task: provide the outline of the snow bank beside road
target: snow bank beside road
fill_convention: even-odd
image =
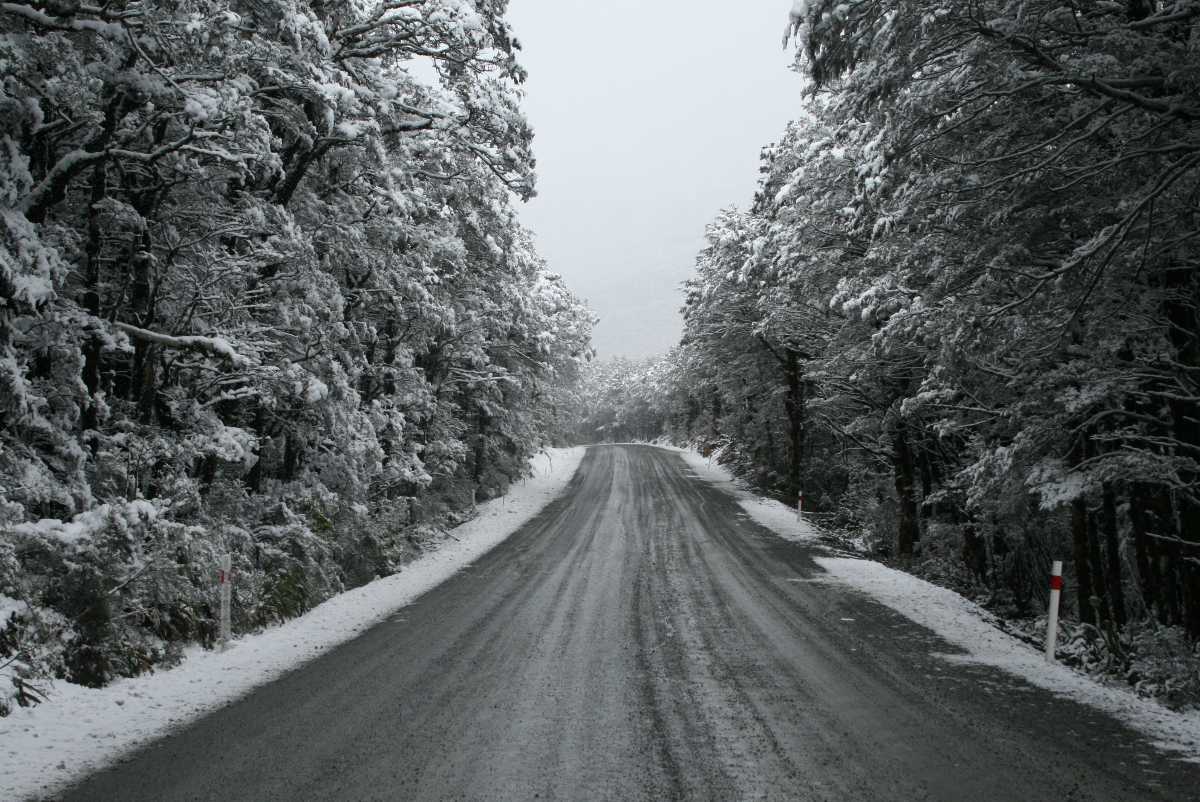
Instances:
[[[796,510],[776,500],[761,497],[746,490],[737,482],[729,471],[714,460],[703,456],[693,450],[686,450],[673,447],[658,446],[678,453],[698,477],[729,492],[753,520],[789,540],[803,542],[817,539],[821,533],[807,521],[798,520]]]
[[[942,655],[949,661],[981,664],[999,668],[1034,685],[1104,711],[1150,738],[1159,748],[1175,753],[1192,762],[1200,762],[1200,712],[1177,713],[1122,688],[1105,685],[1059,664],[1047,664],[1040,652],[994,626],[992,615],[959,594],[883,564],[865,559],[816,557],[816,562],[829,573],[826,581],[849,586],[870,596],[967,651],[968,655]],[[806,522],[797,523],[795,510],[777,501],[758,497],[740,487],[726,469],[694,451],[670,448],[679,453],[698,477],[731,493],[754,520],[785,539],[800,542],[814,541],[820,532]]]
[[[816,561],[829,572],[832,581],[849,585],[935,632],[945,640],[966,650],[968,655],[942,655],[949,661],[982,664],[1001,669],[1030,683],[1108,713],[1151,739],[1159,748],[1176,753],[1191,762],[1200,762],[1200,712],[1177,713],[1123,688],[1107,686],[1060,664],[1047,664],[1041,652],[995,627],[991,614],[955,592],[876,562],[862,559],[817,557]]]
[[[553,449],[533,460],[534,477],[512,486],[507,496],[479,505],[477,517],[453,530],[453,539],[405,567],[401,572],[330,599],[303,616],[259,634],[241,637],[226,653],[190,648],[183,663],[173,670],[116,682],[100,691],[57,681],[46,704],[20,709],[0,721],[0,799],[14,799],[45,794],[99,768],[128,751],[233,700],[361,633],[487,553],[524,525],[564,490],[585,455],[585,448]]]

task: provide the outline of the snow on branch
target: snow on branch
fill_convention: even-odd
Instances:
[[[252,364],[251,360],[237,353],[230,343],[223,338],[194,335],[170,335],[159,333],[121,322],[114,322],[112,326],[134,338],[171,348],[203,351],[213,356],[225,359],[234,367],[247,367]]]
[[[90,20],[80,20],[72,18],[62,19],[51,16],[28,5],[15,3],[0,3],[0,10],[23,18],[27,21],[46,28],[68,31],[79,31],[90,30],[98,32],[119,35],[123,34],[123,30],[119,27]]]
[[[203,138],[200,132],[190,130],[180,138],[147,152],[133,151],[119,147],[93,151],[82,148],[71,151],[62,157],[31,192],[25,203],[24,210],[28,219],[36,223],[43,222],[49,208],[63,199],[68,185],[79,174],[90,166],[112,157],[128,159],[145,163],[152,163],[188,145],[197,138]]]

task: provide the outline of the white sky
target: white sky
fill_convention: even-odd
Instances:
[[[530,72],[525,109],[534,128],[539,196],[521,209],[522,220],[536,232],[541,253],[602,318],[594,340],[601,356],[661,354],[677,342],[680,331],[681,282],[690,277],[706,224],[726,205],[749,206],[757,181],[761,146],[776,140],[800,104],[802,79],[788,69],[793,57],[780,46],[790,4],[785,0],[604,0],[511,0],[508,17],[523,48],[522,63]]]

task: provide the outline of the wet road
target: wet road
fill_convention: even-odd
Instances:
[[[923,628],[843,587],[822,583],[810,548],[784,542],[750,521],[729,496],[691,477],[679,456],[649,446],[593,447],[565,494],[498,549],[366,634],[73,788],[62,798],[76,800],[670,800],[1105,800],[1200,800],[1200,767],[1170,760],[1103,714],[1051,695],[992,669],[952,664],[934,655],[958,651]]]

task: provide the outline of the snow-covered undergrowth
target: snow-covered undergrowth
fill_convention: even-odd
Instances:
[[[1063,664],[1092,675],[1102,675],[1127,684],[1143,697],[1152,698],[1174,710],[1200,710],[1200,644],[1192,640],[1183,627],[1163,625],[1151,618],[1129,622],[1119,630],[1103,631],[1094,625],[1068,620],[1060,622],[1060,633],[1056,654]],[[1001,621],[1002,627],[1028,642],[1037,644],[1045,637],[1046,615]]]
[[[987,665],[1006,671],[1030,683],[1108,713],[1150,738],[1157,746],[1190,761],[1200,762],[1200,712],[1175,712],[1151,700],[1140,697],[1127,688],[1109,686],[1060,664],[1048,664],[1037,649],[998,628],[993,615],[956,592],[871,560],[818,555],[814,560],[828,572],[827,581],[850,587],[868,595],[968,652],[964,655],[944,655],[945,660]],[[797,542],[814,542],[820,531],[807,522],[797,522],[796,511],[780,502],[756,496],[740,485],[724,467],[692,450],[670,448],[678,452],[698,477],[731,493],[754,520],[785,539]]]
[[[31,708],[19,708],[0,722],[0,799],[17,799],[47,792],[100,767],[133,748],[225,704],[363,632],[487,553],[535,516],[567,486],[586,452],[584,447],[552,450],[533,459],[534,476],[512,486],[507,496],[479,505],[477,516],[456,529],[443,545],[406,566],[398,573],[334,597],[300,617],[257,634],[237,639],[227,652],[189,648],[182,664],[171,670],[118,681],[100,690],[62,682],[53,684],[47,702]]]

